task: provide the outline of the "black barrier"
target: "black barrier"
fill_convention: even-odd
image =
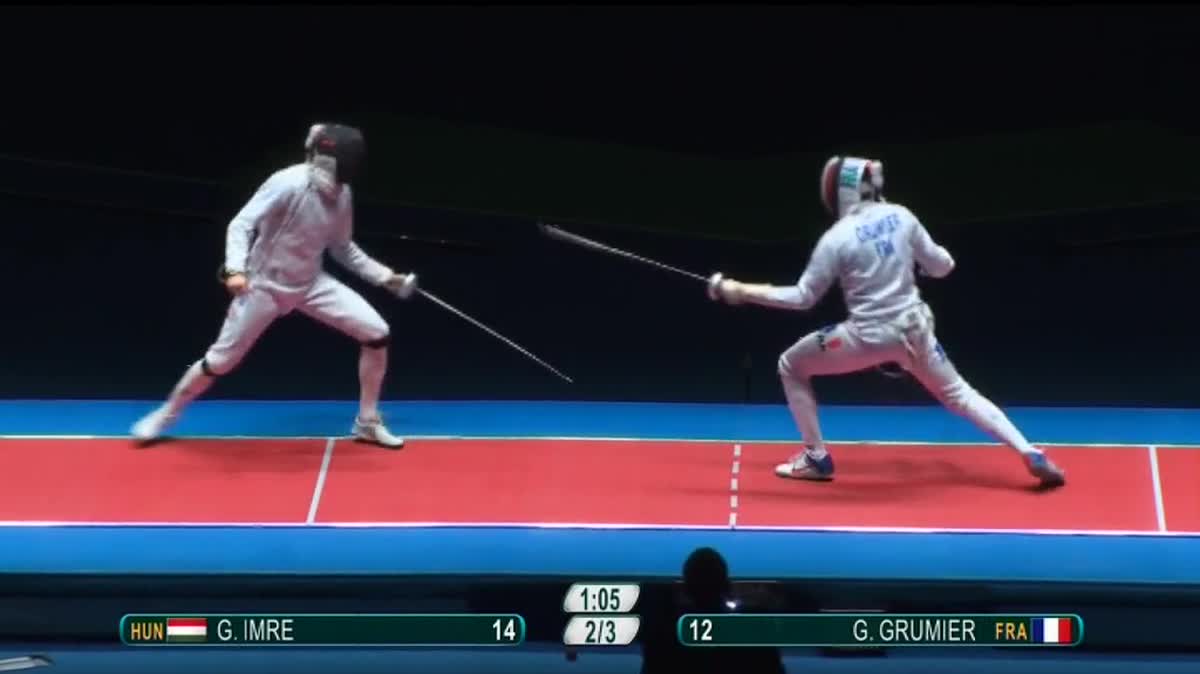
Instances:
[[[385,394],[388,399],[547,399],[782,403],[775,369],[778,354],[800,336],[843,317],[837,290],[810,313],[715,305],[705,297],[703,284],[611,257],[564,245],[539,235],[534,220],[407,208],[367,202],[358,207],[359,240],[370,253],[401,270],[416,270],[427,288],[505,333],[575,378],[575,386],[558,381],[485,335],[424,301],[403,302],[352,280],[392,324],[394,349]],[[1117,212],[1048,216],[1021,222],[983,223],[944,239],[959,264],[950,279],[921,281],[946,349],[970,382],[1002,404],[1189,406],[1195,403],[1194,382],[1200,372],[1188,328],[1195,245],[1185,238],[1121,240],[1129,232],[1156,232],[1171,223],[1195,222],[1200,208],[1186,204]],[[0,199],[8,239],[0,254],[7,285],[0,396],[11,398],[159,398],[215,336],[228,302],[212,273],[223,257],[225,223],[232,211],[145,213],[133,204],[9,196]],[[357,395],[355,343],[298,316],[288,316],[271,328],[237,372],[219,382],[210,395],[215,398],[352,399]],[[738,278],[789,283],[804,269],[811,240],[767,244],[695,239],[623,229],[576,226],[578,232],[702,273],[719,270]],[[866,374],[817,380],[818,394],[827,403],[905,404],[930,400],[914,382]],[[397,234],[471,242],[470,248],[445,248],[395,238]],[[242,196],[213,190],[208,203],[237,204]]]
[[[524,618],[526,641],[561,644],[570,614],[564,612],[564,597],[574,581],[603,582],[602,578],[507,577],[311,576],[225,575],[186,576],[88,575],[0,575],[0,642],[120,643],[122,617],[129,614],[180,616],[247,614],[518,614]],[[890,614],[978,614],[1079,615],[1086,625],[1083,650],[1159,652],[1192,651],[1200,647],[1192,618],[1200,603],[1200,588],[1187,586],[1037,583],[1028,584],[994,581],[960,582],[884,582],[848,579],[822,582],[751,580],[736,580],[732,594],[741,613],[883,612]],[[679,583],[670,578],[619,578],[620,582],[640,584],[640,596],[629,614],[672,622],[689,608]]]

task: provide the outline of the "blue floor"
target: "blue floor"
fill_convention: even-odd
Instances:
[[[33,670],[70,674],[159,674],[167,670],[176,674],[231,674],[268,672],[386,674],[417,672],[444,674],[474,674],[483,671],[493,674],[531,674],[539,672],[560,672],[564,674],[638,674],[642,660],[637,649],[591,650],[581,653],[576,661],[568,662],[561,648],[529,646],[507,651],[360,649],[217,649],[188,647],[173,649],[88,648],[40,648],[32,645],[19,651],[0,645],[0,658],[37,653],[51,656],[54,668]],[[1194,674],[1200,661],[1196,656],[1176,655],[1142,656],[1028,649],[1023,652],[971,648],[958,650],[934,649],[899,649],[885,658],[828,658],[805,652],[784,655],[787,672],[815,672],[843,674],[947,674],[1007,672],[1026,674],[1128,674],[1135,671],[1157,674]]]
[[[20,572],[299,573],[525,574],[675,576],[686,553],[700,545],[715,545],[727,555],[735,576],[768,578],[806,577],[898,579],[1043,580],[1145,583],[1200,583],[1200,538],[973,534],[883,534],[816,532],[497,529],[343,529],[316,527],[6,527],[0,530],[0,569]],[[521,437],[598,437],[753,440],[795,440],[795,430],[783,406],[629,404],[416,402],[387,405],[389,424],[410,436]],[[1037,443],[1200,445],[1200,410],[1014,409],[1011,417]],[[196,405],[176,429],[178,435],[270,437],[325,437],[345,434],[355,405],[329,402],[283,403],[202,402]],[[965,422],[937,408],[830,408],[823,409],[823,421],[831,441],[981,442],[987,439]],[[152,402],[12,401],[0,403],[0,430],[6,435],[124,436],[131,422],[152,406]]]
[[[391,425],[408,436],[533,437],[604,437],[737,440],[752,441],[796,440],[798,434],[784,405],[527,402],[410,402],[385,404],[384,409]],[[1200,445],[1200,410],[1064,408],[1015,408],[1006,411],[1033,442],[1064,444]],[[196,403],[175,430],[179,435],[277,437],[343,435],[356,408],[348,402],[240,402],[214,401]],[[967,422],[937,407],[827,407],[821,409],[822,426],[830,441],[861,441],[969,442],[991,441]],[[0,401],[0,435],[82,435],[125,436],[133,420],[155,405],[151,402],[119,401]]]
[[[302,527],[158,527],[20,527],[0,529],[4,570],[17,572],[102,573],[159,573],[412,574],[519,575],[677,577],[682,560],[697,547],[707,545],[722,550],[736,576],[747,578],[852,578],[908,580],[990,580],[1200,584],[1200,538],[973,534],[892,534],[819,532],[481,529],[459,528],[397,529]]]

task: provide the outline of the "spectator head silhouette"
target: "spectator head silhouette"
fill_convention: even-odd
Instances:
[[[684,563],[683,571],[684,587],[688,596],[697,606],[715,608],[723,604],[730,591],[730,581],[728,567],[723,557],[714,548],[704,547],[693,551]]]

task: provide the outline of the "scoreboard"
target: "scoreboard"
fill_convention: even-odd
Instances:
[[[522,644],[525,638],[525,620],[518,614],[316,614],[270,615],[235,614],[223,615],[159,615],[133,614],[122,618],[120,630],[123,643],[132,646],[173,646],[190,645],[213,646],[395,646],[510,647]]]
[[[1046,616],[974,614],[951,615],[919,614],[906,615],[879,613],[821,613],[817,614],[739,614],[683,615],[678,622],[678,638],[683,645],[695,647],[746,646],[813,647],[982,646],[990,648],[1010,646],[1075,646],[1081,644],[1083,633],[1082,619],[1076,615]]]
[[[865,648],[931,646],[1019,647],[1024,646],[1068,647],[1082,644],[1084,625],[1079,615],[823,613],[807,614],[718,613],[681,615],[676,623],[677,642],[686,647],[852,647]],[[403,647],[474,647],[513,648],[526,642],[526,620],[519,614],[179,614],[130,614],[123,617],[119,627],[121,642],[134,647],[189,646],[228,647],[232,646]],[[576,583],[567,590],[561,607],[566,620],[562,641],[569,647],[616,647],[632,645],[642,630],[642,619],[636,612],[641,587],[635,583]]]

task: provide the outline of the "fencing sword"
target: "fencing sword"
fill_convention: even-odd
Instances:
[[[591,250],[610,254],[668,271],[696,280],[706,283],[710,282],[710,277],[682,269],[627,251],[569,232],[559,227],[539,222],[538,227],[542,233],[551,238],[583,247]]]
[[[572,379],[529,351],[510,339],[425,289],[417,286],[416,274],[408,274],[403,285],[398,288],[392,288],[393,292],[402,299],[408,299],[415,293],[421,296],[499,340],[541,366],[568,383],[575,383]]]
[[[538,228],[542,233],[550,238],[582,247],[594,251],[613,255],[668,271],[694,280],[698,280],[709,284],[713,283],[713,277],[708,277],[602,243],[565,230],[559,227],[538,221]],[[904,369],[894,364],[883,364],[874,368],[880,373],[887,377],[895,379],[905,378],[908,374]]]
[[[54,664],[49,658],[44,656],[35,655],[29,656],[0,659],[0,672],[4,672],[23,671],[45,667],[50,667]]]

